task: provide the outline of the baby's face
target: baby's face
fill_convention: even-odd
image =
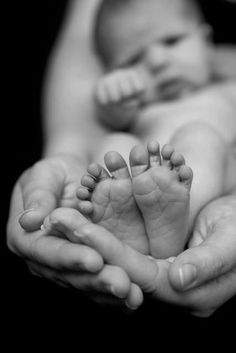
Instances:
[[[112,57],[111,64],[111,69],[122,67],[131,67],[135,68],[142,78],[146,88],[144,96],[144,103],[147,103],[158,100],[171,100],[185,95],[192,91],[204,86],[209,82],[211,73],[210,66],[210,50],[206,38],[206,27],[198,25],[193,19],[189,19],[183,9],[182,0],[136,0],[120,14],[112,24],[113,28],[111,46]]]

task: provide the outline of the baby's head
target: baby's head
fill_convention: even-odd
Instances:
[[[111,70],[116,68],[129,67],[136,68],[143,77],[148,86],[147,101],[155,100],[156,93],[164,99],[170,98],[180,95],[182,91],[194,90],[206,85],[211,78],[210,51],[211,47],[208,40],[209,28],[204,22],[201,12],[194,0],[103,0],[98,12],[94,32],[96,49],[106,69]]]

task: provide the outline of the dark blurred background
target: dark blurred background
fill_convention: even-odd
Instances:
[[[36,344],[44,343],[46,338],[50,338],[51,343],[60,344],[63,340],[69,344],[71,340],[78,343],[78,350],[81,343],[86,343],[88,349],[95,344],[101,347],[107,345],[107,337],[113,338],[114,347],[109,350],[113,351],[118,343],[130,338],[138,342],[155,342],[157,348],[160,342],[166,342],[168,347],[171,343],[173,335],[178,335],[178,340],[172,340],[176,349],[181,348],[188,336],[193,342],[200,341],[200,337],[208,335],[215,341],[218,331],[228,327],[230,319],[234,318],[236,310],[236,298],[232,299],[207,320],[192,318],[178,309],[165,305],[147,303],[137,312],[131,315],[126,315],[118,310],[101,308],[90,302],[80,294],[60,288],[44,280],[34,277],[28,273],[25,263],[16,256],[10,253],[5,244],[5,230],[8,214],[11,191],[16,180],[22,172],[40,158],[41,147],[42,143],[40,105],[41,85],[48,56],[61,23],[67,2],[61,0],[39,1],[19,1],[13,0],[7,4],[8,9],[2,13],[2,17],[7,17],[4,25],[3,36],[6,40],[5,56],[7,60],[6,67],[7,82],[4,87],[7,94],[3,101],[7,108],[2,110],[2,120],[4,141],[2,170],[3,176],[3,210],[1,238],[3,283],[2,290],[4,294],[1,311],[5,310],[3,325],[5,333],[9,335],[8,346],[16,341],[19,348],[26,348],[31,346],[29,338],[33,339]],[[214,40],[217,42],[236,43],[235,21],[236,17],[236,4],[220,0],[202,0],[201,3],[207,18],[215,30]]]

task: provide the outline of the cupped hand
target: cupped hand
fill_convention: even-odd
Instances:
[[[202,210],[197,219],[194,232],[189,244],[189,249],[179,255],[171,266],[169,273],[169,279],[171,284],[176,290],[184,295],[192,294],[194,301],[196,314],[206,316],[210,315],[231,298],[236,295],[236,196],[236,192],[218,199],[210,203]]]
[[[65,155],[60,155],[55,157],[43,159],[36,163],[22,174],[17,183],[16,188],[21,196],[22,203],[19,215],[19,220],[21,225],[25,230],[30,231],[38,230],[43,222],[44,218],[54,209],[59,206],[76,207],[77,203],[76,195],[75,191],[79,185],[81,176],[82,176],[85,169],[84,165],[78,157],[69,154]]]
[[[221,306],[236,294],[236,222],[235,218],[236,210],[236,195],[223,197],[212,202],[202,210],[197,219],[195,230],[188,249],[175,258],[164,260],[158,260],[144,256],[120,241],[109,232],[94,224],[86,224],[79,226],[76,232],[79,241],[97,250],[103,257],[105,262],[118,266],[124,269],[132,282],[137,284],[144,292],[151,294],[154,299],[159,300],[187,308],[193,315],[206,317],[211,315]]]
[[[36,275],[46,278],[63,286],[70,286],[82,291],[92,291],[93,299],[98,301],[103,293],[107,301],[119,298],[118,302],[126,300],[129,306],[137,306],[142,300],[142,293],[138,286],[131,283],[125,271],[115,266],[109,265],[104,265],[102,257],[93,249],[81,244],[74,244],[67,240],[56,236],[49,236],[40,228],[45,217],[58,206],[76,207],[77,203],[75,190],[79,184],[80,178],[84,171],[83,163],[73,156],[60,156],[52,158],[44,159],[37,163],[20,177],[13,190],[9,217],[7,228],[7,241],[9,249],[25,260],[31,272]],[[88,222],[78,211],[78,221],[81,225]]]

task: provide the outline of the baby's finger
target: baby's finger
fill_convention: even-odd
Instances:
[[[103,80],[101,81],[100,81],[96,88],[95,93],[96,100],[100,103],[98,104],[104,105],[108,104],[109,100],[109,97],[107,91],[107,87],[104,82],[104,80]]]
[[[120,90],[122,97],[122,99],[127,99],[135,95],[135,91],[131,76],[126,74],[122,74],[124,75],[120,75],[118,83],[119,83]]]
[[[145,89],[143,81],[142,81],[140,76],[135,72],[133,72],[132,75],[132,82],[133,88],[135,91],[137,95],[139,95],[144,92],[144,88]]]
[[[117,103],[122,99],[122,94],[119,83],[119,77],[118,73],[115,73],[115,74],[109,77],[105,80],[105,84],[107,92],[108,99],[108,103],[116,104]]]
[[[122,93],[122,98],[125,99],[135,98],[141,94],[143,92],[144,88],[142,83],[136,72],[131,71],[129,72],[124,72],[124,73],[120,75],[119,79],[120,89]]]

